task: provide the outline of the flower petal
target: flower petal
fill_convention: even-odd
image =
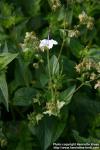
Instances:
[[[58,42],[52,39],[51,40],[47,39],[44,39],[40,41],[39,49],[40,48],[43,52],[45,49],[46,48],[50,49],[54,46],[52,45],[57,45],[58,43]]]

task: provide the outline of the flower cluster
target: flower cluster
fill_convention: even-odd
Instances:
[[[24,42],[20,44],[20,45],[22,49],[23,54],[22,52],[22,54],[24,62],[29,65],[30,62],[33,62],[33,67],[36,69],[38,69],[40,64],[44,62],[40,53],[39,49],[39,45],[40,43],[37,37],[34,32],[26,32],[25,39],[24,37]],[[34,62],[32,61],[35,60]]]
[[[39,45],[39,41],[34,32],[26,32],[25,39],[24,38],[24,43],[20,44],[22,49],[24,52],[29,50],[33,51],[38,50]]]
[[[36,123],[37,125],[39,121],[43,118],[45,114],[48,114],[49,116],[53,115],[54,116],[59,116],[59,115],[61,108],[66,104],[64,103],[66,102],[57,100],[56,102],[50,101],[52,102],[47,102],[46,105],[46,111],[42,112],[44,113],[39,113],[33,112],[29,114],[28,115],[29,125],[34,125],[35,127]]]
[[[100,87],[100,81],[98,80],[100,77],[100,62],[97,62],[92,59],[88,58],[84,58],[82,62],[79,64],[75,66],[77,67],[75,67],[77,72],[80,74],[83,81],[96,81],[95,85],[94,86],[95,89],[99,87]]]
[[[61,4],[60,0],[49,0],[49,2],[50,6],[53,11],[57,10],[61,5]]]
[[[37,115],[35,112],[33,112],[29,114],[28,115],[29,124],[32,125],[30,124],[34,125],[38,124],[39,121],[43,118],[43,114],[38,113]]]
[[[100,62],[97,62],[90,58],[84,58],[82,62],[79,64],[75,66],[77,67],[75,67],[77,72],[79,73],[83,73],[84,72],[93,70],[97,73],[100,73]]]
[[[83,11],[80,15],[79,13],[79,18],[80,24],[86,25],[87,27],[87,29],[92,30],[94,25],[94,18],[90,16],[89,16]]]
[[[61,108],[66,104],[64,103],[66,102],[62,101],[56,100],[58,101],[54,101],[48,102],[46,104],[46,111],[42,113],[47,114],[50,116],[52,115],[57,116],[59,115]]]
[[[79,37],[80,33],[80,31],[76,29],[72,29],[74,30],[68,30],[68,37],[72,38],[73,37],[77,37],[75,38]]]
[[[41,111],[39,112],[35,111],[29,114],[28,115],[29,124],[31,125],[31,124],[35,126],[37,123],[38,125],[38,123],[47,113],[50,117],[52,115],[57,117],[58,116],[60,115],[60,112],[63,106],[66,104],[65,101],[55,100],[50,100],[47,102],[45,102],[41,101],[43,102],[40,101],[41,97],[42,96],[38,94],[37,93],[36,98],[33,99],[33,101],[34,105],[38,106],[39,110],[41,109]],[[43,106],[43,108],[42,109],[39,107]]]

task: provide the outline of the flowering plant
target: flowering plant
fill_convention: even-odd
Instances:
[[[97,147],[100,143],[100,69],[100,47],[99,28],[100,24],[99,17],[99,6],[100,2],[97,0],[46,0],[29,0],[28,3],[21,1],[13,0],[15,1],[1,0],[0,3],[0,150],[42,150],[63,149],[66,147],[56,147],[59,143],[67,145],[71,143],[83,143],[83,145],[96,143]]]

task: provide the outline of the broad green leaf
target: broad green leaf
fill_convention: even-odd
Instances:
[[[65,11],[64,7],[60,7],[62,8],[59,10],[59,12],[57,20],[60,21],[64,20],[65,16]]]
[[[96,61],[100,61],[100,48],[91,48],[90,50],[89,48],[88,55],[87,57],[95,59]]]
[[[96,101],[96,97],[93,97],[93,96],[89,88],[89,87],[84,86],[81,92],[78,92],[74,95],[73,100],[70,106],[71,111],[75,116],[77,123],[77,127],[81,133],[88,132],[87,129],[87,127],[92,125],[92,121],[93,122],[96,115],[100,113],[100,105],[99,96],[97,100]],[[85,92],[84,91],[84,90],[88,92],[87,93]]]
[[[4,103],[8,111],[8,89],[6,80],[5,73],[0,73],[0,88],[4,98]]]
[[[62,38],[66,38],[66,33],[64,29],[59,29],[61,38],[64,39]]]
[[[29,15],[33,17],[33,16],[37,16],[39,14],[40,8],[40,1],[42,0],[36,0],[38,1],[33,0],[29,0],[28,3],[23,3],[21,4],[25,7],[24,8]],[[34,10],[34,8],[35,8],[35,9]]]
[[[9,94],[12,94],[15,90],[16,92],[16,88],[17,89],[20,87],[24,87],[25,86],[29,87],[30,82],[31,84],[32,79],[32,75],[30,70],[27,66],[22,63],[24,62],[21,62],[21,58],[19,63],[18,58],[16,61],[14,73],[14,80],[9,83],[9,89],[11,93]]]
[[[73,55],[77,58],[80,58],[81,56],[81,52],[83,48],[83,45],[78,41],[80,40],[72,39],[70,41],[70,45],[69,46]]]
[[[36,90],[34,90],[33,88],[25,87],[24,87],[19,89],[15,92],[13,100],[13,102],[14,105],[23,106],[28,106],[32,104],[33,97],[36,95]]]
[[[7,53],[3,53],[1,54],[0,55],[0,70],[5,69],[8,64],[14,59],[16,58],[18,54]]]
[[[63,71],[65,75],[66,73],[66,78],[72,79],[70,78],[75,78],[76,74],[76,70],[75,69],[76,63],[68,58],[68,57],[63,56],[61,61],[61,65],[63,65]]]
[[[90,134],[96,138],[100,139],[100,114],[97,114],[95,118],[92,123],[92,129],[90,130]]]
[[[27,122],[23,121],[21,121],[19,125],[18,133],[19,131],[18,135],[19,133],[19,140],[15,142],[17,142],[15,150],[32,150],[33,141],[32,140],[31,133],[29,131],[27,124]]]
[[[28,65],[30,64],[28,63],[27,65],[25,61],[24,63],[24,61],[20,56],[18,59],[18,62],[16,62],[15,76],[16,79],[18,83],[21,83],[27,86],[29,86],[29,85],[32,80],[32,75]]]
[[[8,141],[9,139],[9,144],[7,144],[7,149],[5,150],[14,150],[12,149],[17,150],[33,150],[33,149],[35,150],[35,148],[33,148],[34,139],[33,141],[32,137],[33,139],[31,132],[30,132],[28,127],[27,122],[26,120],[22,120],[18,121],[8,121],[7,123],[5,122],[2,127],[4,127],[4,125],[6,126],[4,134],[6,131],[7,139]]]
[[[96,139],[97,138],[91,137],[91,136],[87,138],[80,136],[78,132],[75,130],[73,130],[73,135],[75,139],[78,143],[91,143],[89,144],[94,143],[99,143],[100,145],[100,140]]]
[[[59,65],[58,58],[54,55],[53,55],[50,60],[50,71],[52,75],[58,74],[59,72]]]
[[[64,100],[66,104],[69,104],[73,95],[75,91],[76,86],[75,85],[70,87],[69,88],[62,92],[61,91],[60,98],[63,102]]]
[[[43,87],[47,84],[48,80],[48,78],[45,74],[41,73],[40,76],[40,82]]]
[[[36,136],[38,139],[40,143],[41,147],[42,150],[47,150],[50,145],[57,140],[63,131],[65,127],[66,123],[67,122],[64,122],[56,118],[52,117],[45,116],[39,123],[37,126],[31,126],[30,129],[33,134],[36,135]]]
[[[68,22],[69,25],[71,25],[73,17],[73,8],[72,10],[68,10],[67,13],[66,18]]]

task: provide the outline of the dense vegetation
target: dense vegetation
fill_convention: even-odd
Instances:
[[[1,0],[0,3],[0,150],[53,150],[53,142],[68,143],[96,143],[100,144],[100,37],[100,0],[27,0],[29,1],[21,0]]]

